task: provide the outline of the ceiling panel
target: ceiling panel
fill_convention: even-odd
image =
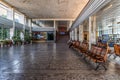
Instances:
[[[21,12],[25,14],[29,17],[35,19],[54,19],[52,18],[57,19],[75,19],[81,11],[85,5],[86,5],[89,0],[2,0],[5,2],[11,5],[15,8]]]

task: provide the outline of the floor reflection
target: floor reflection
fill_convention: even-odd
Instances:
[[[120,80],[120,67],[119,62],[120,58],[119,57],[115,60],[114,60],[112,55],[108,60],[109,60],[107,64],[108,68],[107,72],[106,70],[105,72],[103,68],[99,68],[101,69],[97,71],[95,71],[93,66],[90,66],[95,64],[89,62],[89,63],[83,60],[78,54],[78,52],[68,48],[68,46],[64,43],[41,43],[37,44],[31,44],[23,46],[17,46],[1,48],[0,51],[0,80]]]

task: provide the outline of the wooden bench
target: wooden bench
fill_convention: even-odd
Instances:
[[[74,48],[77,48],[80,44],[80,42],[79,41],[75,41]]]
[[[100,66],[100,65],[104,67],[105,70],[107,70],[106,66],[105,68],[105,64],[107,60],[108,48],[104,48],[103,46],[103,48],[101,47],[93,46],[90,51],[86,52],[86,54],[85,54],[88,59],[89,57],[89,59],[97,64],[98,64],[96,68],[94,69],[97,70]]]
[[[94,63],[98,63],[98,64],[95,70],[97,70],[101,64],[103,66],[106,71],[107,69],[105,66],[105,64],[107,60],[108,48],[102,48],[102,50],[99,56],[97,53],[93,58],[92,56],[92,61],[96,62]]]
[[[71,40],[68,45],[69,45],[69,47],[70,49],[73,45],[74,47],[75,41],[73,40]]]
[[[69,44],[69,49],[71,47],[75,49],[77,49],[79,47],[80,43],[79,41],[72,41],[70,45]]]
[[[88,58],[92,59],[90,58],[96,54],[100,54],[101,50],[101,48],[93,45],[91,46],[91,50],[89,50],[86,52],[85,53],[85,57],[90,57]]]
[[[114,44],[114,52],[116,56],[115,55],[114,60],[118,55],[120,58],[120,45],[116,44]]]
[[[107,44],[107,43],[98,42],[96,45],[100,47],[108,48],[108,50],[109,58],[113,53],[114,55],[114,53]]]
[[[105,64],[107,60],[107,56],[109,49],[108,44],[105,48],[102,44],[102,47],[94,45],[91,46],[91,50],[88,50],[88,43],[83,43],[85,42],[80,43],[79,41],[73,41],[72,43],[72,47],[77,50],[85,56],[84,58],[89,58],[89,61],[91,61],[97,64],[96,68],[94,69],[96,70],[101,66],[103,66],[106,71],[107,69],[106,67]]]
[[[83,58],[89,58],[89,60],[95,62],[97,65],[95,69],[96,70],[101,66],[103,66],[106,71],[107,69],[105,66],[106,61],[107,61],[108,47],[107,48],[95,46],[96,45],[92,45],[91,48],[91,50],[87,50],[86,52],[83,52],[83,54],[85,57]]]
[[[83,43],[85,42],[81,43],[81,45],[79,47],[79,51],[84,54],[86,52],[87,52],[89,45],[88,47],[88,43]]]

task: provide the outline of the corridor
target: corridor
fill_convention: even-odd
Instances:
[[[0,80],[120,80],[120,0],[0,0]],[[68,45],[68,41],[71,43]],[[69,45],[71,46],[69,49]],[[96,67],[96,72],[95,70]]]
[[[33,43],[35,44],[30,44],[22,46],[14,46],[10,47],[0,48],[0,80],[120,80],[120,66],[114,63],[110,63],[109,61],[107,65],[108,69],[106,72],[102,67],[97,71],[95,71],[94,68],[96,66],[93,66],[94,64],[84,60],[83,59],[81,56],[78,55],[80,54],[72,49],[69,49],[66,43]]]

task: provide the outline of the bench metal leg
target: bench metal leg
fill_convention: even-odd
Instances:
[[[100,64],[99,62],[95,69],[96,70],[99,68]]]
[[[109,57],[113,54],[109,54],[108,58],[111,58]]]
[[[97,70],[101,64],[101,67],[102,65],[105,70],[107,70],[107,69],[105,65],[105,63],[98,63],[97,67],[94,69]]]
[[[107,69],[105,65],[105,63],[102,63],[102,67],[103,66],[106,71]]]
[[[117,56],[115,54],[114,58],[115,60]]]

